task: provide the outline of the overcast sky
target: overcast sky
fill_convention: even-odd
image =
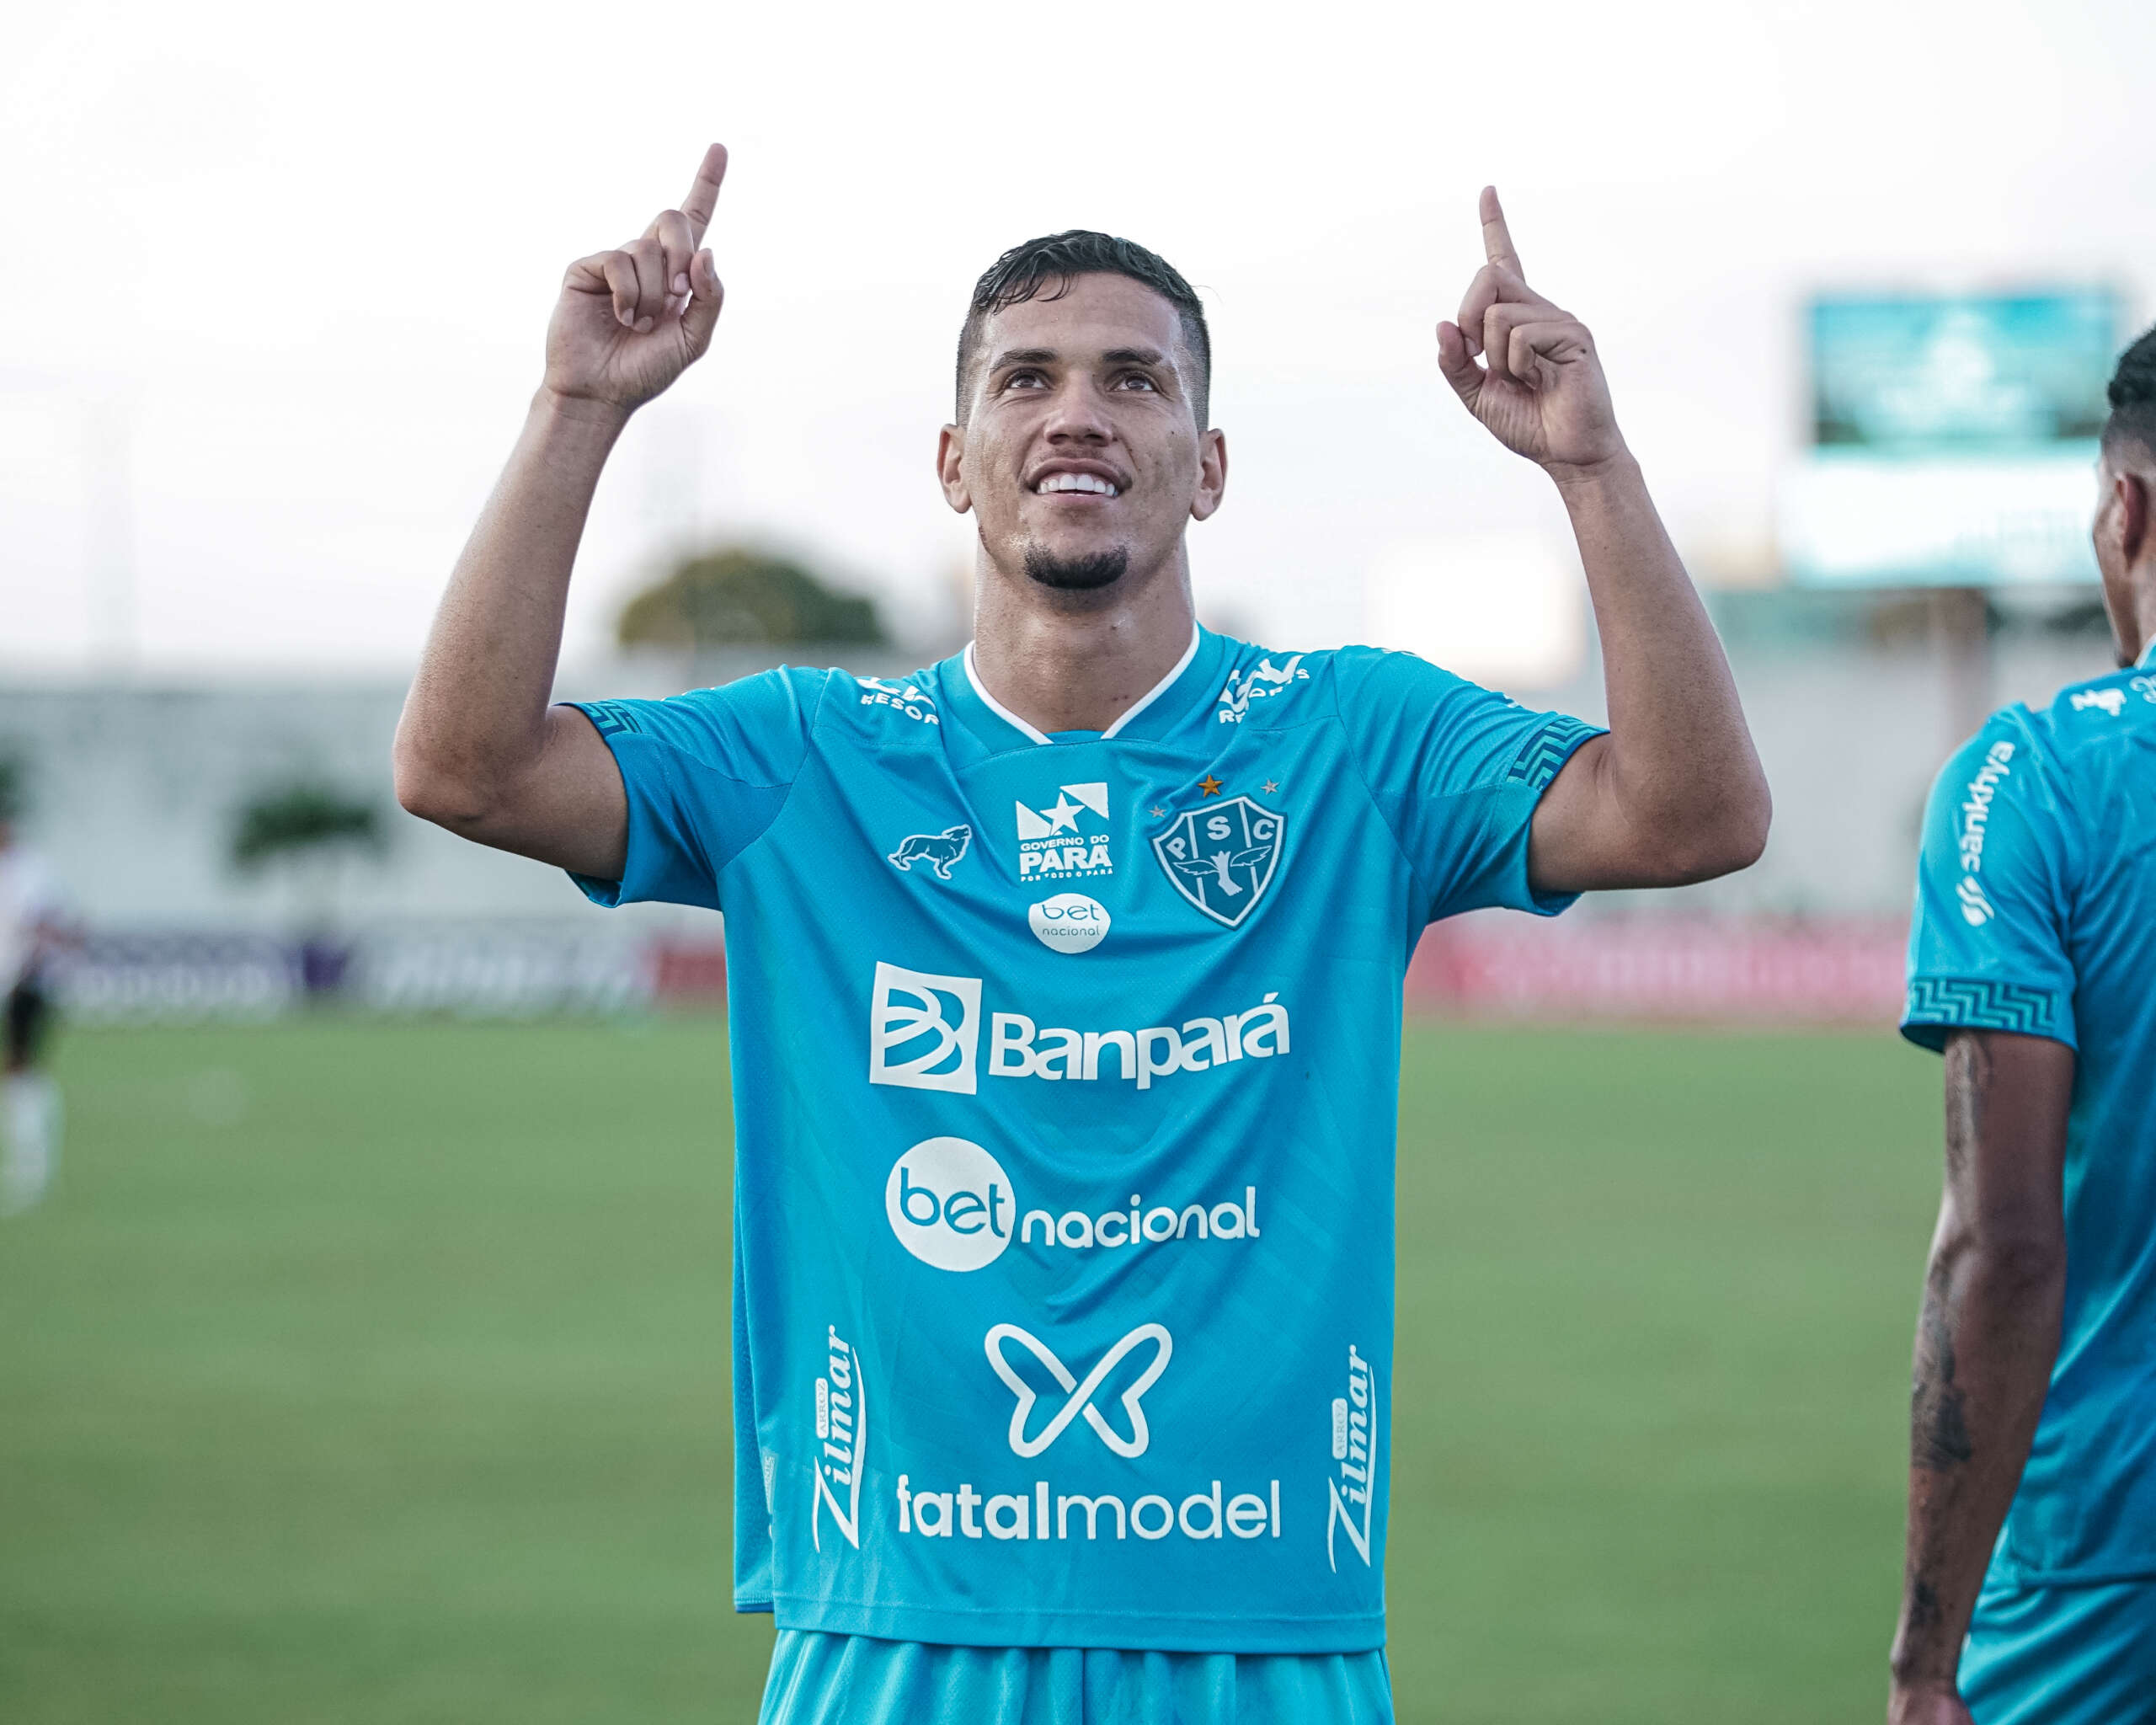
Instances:
[[[604,487],[573,599],[570,657],[598,651],[622,599],[686,537],[750,537],[792,547],[879,595],[904,628],[932,628],[969,557],[969,524],[948,514],[931,478],[935,429],[949,411],[951,347],[970,281],[1008,243],[1073,225],[1123,232],[1162,252],[1200,287],[1215,323],[1214,414],[1232,451],[1227,505],[1192,537],[1202,611],[1289,647],[1372,632],[1364,578],[1406,547],[1545,542],[1562,528],[1545,482],[1468,422],[1437,373],[1432,334],[1480,261],[1476,190],[1499,184],[1531,279],[1596,329],[1626,430],[1685,551],[1705,579],[1754,579],[1765,561],[1775,476],[1801,426],[1797,309],[1817,286],[2115,280],[2143,316],[2156,273],[2156,8],[2146,0],[1564,3],[1530,7],[840,5],[458,6],[90,6],[17,9],[0,98],[0,666],[65,670],[129,647],[142,665],[390,670],[410,663],[440,583],[525,409],[562,265],[630,235],[681,194],[705,141],[723,139],[734,159],[712,238],[728,296],[714,353],[632,426]]]

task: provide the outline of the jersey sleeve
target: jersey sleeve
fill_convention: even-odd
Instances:
[[[1901,1031],[1909,1040],[1937,1051],[1956,1028],[1988,1028],[2043,1036],[2075,1046],[2074,979],[2069,953],[2071,886],[2078,861],[2078,834],[2025,729],[2002,715],[1951,758],[1935,783],[1924,817],[1908,962],[1908,991]]]
[[[829,682],[829,673],[781,667],[723,686],[659,700],[616,700],[575,702],[609,746],[621,774],[628,804],[628,842],[623,876],[616,882],[571,875],[589,898],[606,906],[654,900],[720,909],[719,873],[775,821],[806,761],[818,707]]]
[[[1528,884],[1528,832],[1540,796],[1577,748],[1602,729],[1563,713],[1531,710],[1408,654],[1351,648],[1335,658],[1341,717],[1364,782],[1415,876],[1427,921],[1476,908],[1502,906],[1555,916],[1578,895],[1535,894]]]

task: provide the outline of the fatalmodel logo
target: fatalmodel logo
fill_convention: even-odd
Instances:
[[[815,1382],[815,1434],[819,1447],[814,1477],[815,1498],[812,1507],[812,1541],[820,1552],[820,1520],[827,1511],[841,1536],[857,1550],[859,1546],[859,1498],[867,1432],[863,1390],[857,1358],[849,1345],[838,1336],[835,1326],[827,1327],[828,1373]]]
[[[984,1344],[991,1369],[1017,1400],[1007,1432],[1010,1447],[1015,1455],[1028,1460],[1049,1448],[1081,1414],[1104,1445],[1118,1455],[1132,1460],[1145,1455],[1151,1437],[1140,1402],[1166,1368],[1173,1351],[1171,1333],[1161,1324],[1146,1322],[1119,1338],[1080,1381],[1049,1348],[1021,1327],[1004,1322],[988,1331]],[[1066,1399],[1038,1433],[1029,1437],[1026,1430],[1039,1397],[1006,1359],[1004,1348],[1013,1341],[1031,1355],[1065,1393]],[[1125,1357],[1150,1344],[1153,1350],[1148,1365],[1118,1397],[1130,1434],[1122,1436],[1093,1404],[1102,1386]]]
[[[1239,796],[1219,804],[1185,812],[1153,840],[1153,847],[1168,879],[1181,896],[1211,919],[1231,929],[1245,920],[1274,879],[1284,845],[1285,818]]]
[[[1054,803],[1037,808],[1021,802],[1014,804],[1017,837],[1019,841],[1018,873],[1021,884],[1054,879],[1101,877],[1113,874],[1108,789],[1105,781],[1060,786]]]
[[[1272,1479],[1267,1495],[1248,1491],[1225,1498],[1220,1480],[1212,1480],[1208,1490],[1189,1493],[1177,1504],[1166,1496],[1148,1493],[1128,1503],[1118,1494],[1062,1494],[1046,1480],[1034,1481],[1031,1490],[984,1494],[966,1481],[954,1492],[912,1488],[910,1475],[900,1473],[896,1482],[899,1532],[928,1538],[989,1539],[1001,1541],[1115,1538],[1158,1541],[1179,1530],[1184,1538],[1195,1541],[1280,1537],[1279,1482]],[[1079,1515],[1083,1518],[1081,1532],[1073,1533]]]
[[[1261,1238],[1257,1187],[1246,1186],[1241,1200],[1145,1206],[1141,1194],[1130,1194],[1128,1208],[1071,1209],[1057,1216],[1044,1209],[1024,1210],[1001,1163],[982,1146],[959,1137],[937,1137],[914,1146],[897,1159],[886,1182],[886,1217],[895,1236],[914,1258],[942,1270],[966,1274],[995,1262],[1012,1242],[1054,1252],[1115,1250],[1212,1239],[1232,1241]]]
[[[1329,1562],[1337,1573],[1336,1530],[1343,1534],[1367,1567],[1370,1563],[1370,1530],[1376,1475],[1377,1411],[1374,1378],[1369,1365],[1350,1343],[1346,1397],[1334,1399],[1331,1408],[1331,1452],[1337,1466],[1337,1477],[1327,1481],[1330,1504],[1326,1535]]]
[[[1291,1047],[1289,1012],[1275,991],[1242,1012],[1195,1018],[1181,1025],[1094,1031],[1039,1024],[1023,1013],[996,1012],[990,1016],[990,1076],[1089,1082],[1115,1076],[1149,1090],[1156,1079],[1289,1054]],[[975,1094],[983,985],[981,979],[922,973],[878,961],[874,971],[869,1023],[868,1079],[871,1084]]]

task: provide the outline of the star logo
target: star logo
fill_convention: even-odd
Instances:
[[[1198,788],[1204,797],[1219,796],[1222,788],[1222,782],[1209,772],[1200,782]]]
[[[1049,821],[1049,833],[1067,830],[1075,833],[1077,829],[1077,816],[1081,805],[1072,803],[1067,794],[1059,794],[1057,803],[1040,811],[1041,814]]]
[[[1262,788],[1263,793],[1276,793],[1279,788],[1277,780],[1268,779],[1263,784]]]
[[[1155,805],[1150,809],[1150,814],[1155,819],[1164,816],[1167,812],[1164,806]]]

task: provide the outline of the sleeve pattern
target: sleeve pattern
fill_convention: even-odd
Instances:
[[[2052,991],[1989,979],[1943,978],[1920,975],[1910,978],[1903,1022],[1947,1027],[1990,1029],[2026,1034],[2050,1034],[2054,1029],[2054,998]]]
[[[630,707],[621,701],[605,700],[573,703],[583,711],[602,738],[628,732],[642,732],[644,729]]]
[[[1557,714],[1527,741],[1505,775],[1506,784],[1524,786],[1539,793],[1545,789],[1582,741],[1598,732],[1600,729],[1570,716]]]

